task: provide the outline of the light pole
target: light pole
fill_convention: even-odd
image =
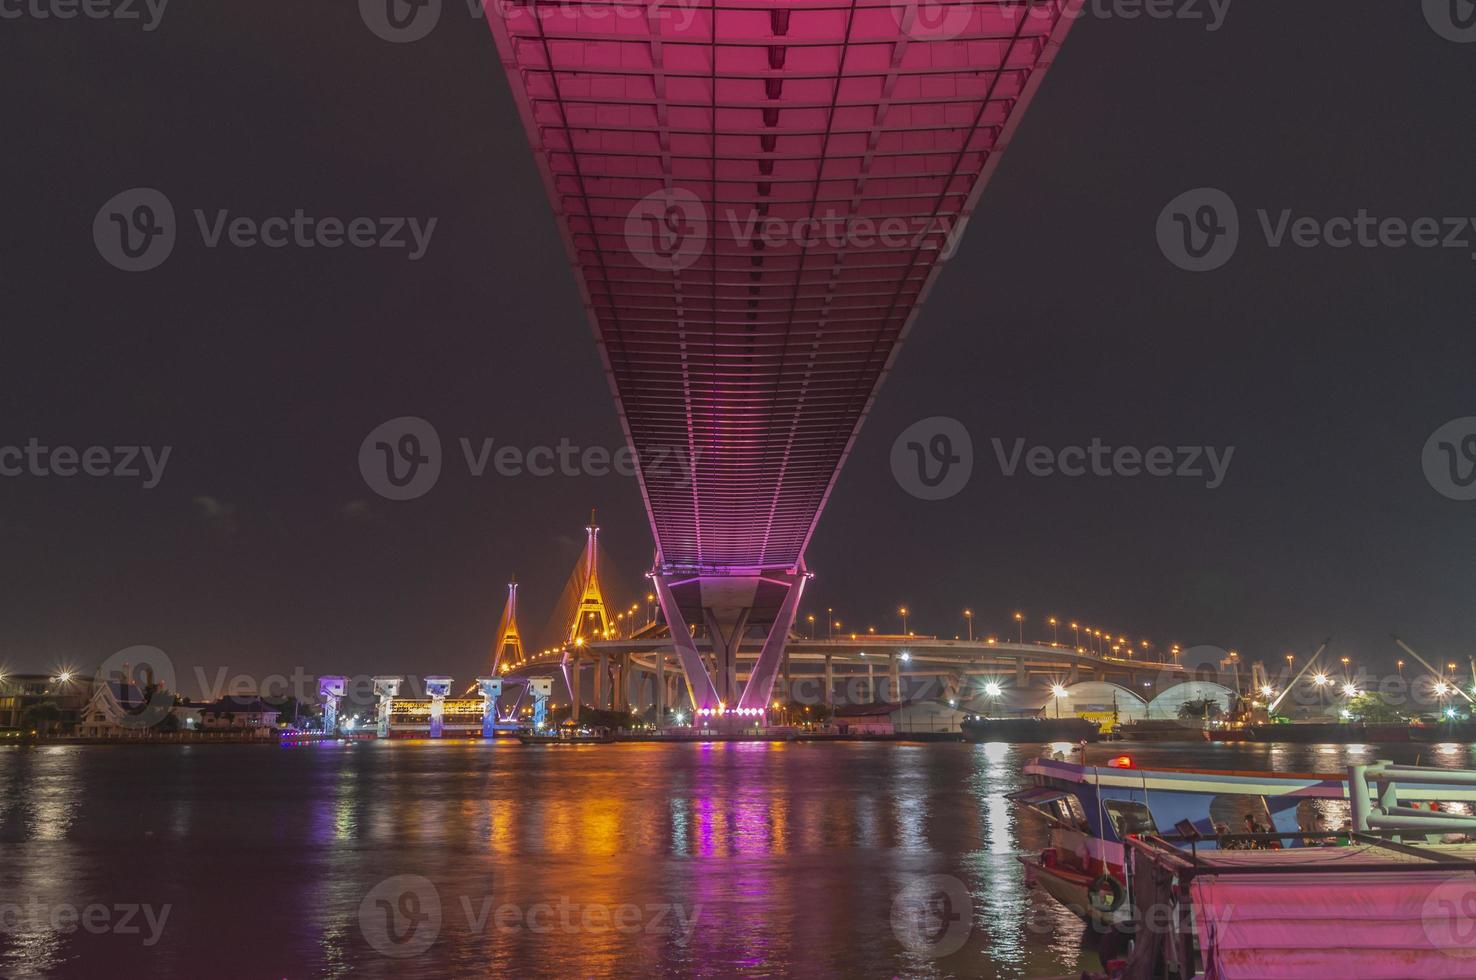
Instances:
[[[972,617],[972,612],[969,608],[964,610],[964,615],[967,625],[968,638],[969,642],[973,642]]]
[[[1023,614],[1019,612],[1014,612],[1013,617],[1017,624],[1017,633],[1019,641],[1023,646],[1023,623],[1024,619]]]
[[[1053,640],[1053,645],[1058,645],[1058,622],[1056,617],[1052,616],[1047,621],[1052,628]]]
[[[655,599],[654,594],[648,593],[646,598],[647,606],[647,619],[648,625],[654,621],[653,607],[652,605]]]
[[[909,611],[907,606],[904,605],[898,608],[902,620],[903,632],[903,636],[908,635],[907,620]]]
[[[815,637],[815,616],[811,614],[806,617],[809,625],[809,638],[813,641]]]
[[[1078,622],[1071,622],[1069,627],[1073,630],[1074,640],[1073,647],[1079,649],[1080,647],[1080,630]]]
[[[833,608],[827,606],[828,639],[833,640],[834,633]]]

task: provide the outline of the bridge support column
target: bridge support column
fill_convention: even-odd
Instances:
[[[867,699],[869,703],[876,703],[877,699],[876,692],[874,670],[874,664],[868,661],[867,668]]]
[[[774,684],[784,653],[790,631],[795,620],[808,574],[801,568],[789,577],[789,588],[752,670],[739,703],[741,708],[751,711],[766,711]]]
[[[1023,657],[1016,663],[1016,686],[1022,689],[1028,686],[1029,678],[1027,667]]]
[[[889,655],[889,674],[890,690],[886,700],[896,703],[900,703],[902,699],[900,672],[900,661],[897,654],[894,652]]]
[[[665,715],[667,699],[666,692],[666,675],[665,664],[666,656],[664,651],[657,651],[654,656],[655,664],[655,670],[653,680],[653,698],[655,710],[656,722],[658,728],[665,724]]]
[[[740,611],[732,629],[725,632],[711,609],[704,609],[704,617],[713,651],[713,672],[720,701],[731,706],[737,701],[737,655],[747,623],[749,612],[745,610]]]
[[[600,710],[605,710],[608,706],[607,702],[609,683],[609,656],[602,651],[598,656],[596,664],[596,673],[594,683],[594,691],[595,707]]]
[[[833,656],[829,651],[824,656],[824,682],[823,703],[828,706],[834,706],[834,689]]]
[[[660,574],[652,574],[652,579],[658,600],[669,629],[678,663],[682,669],[693,711],[717,708],[721,699],[704,664],[693,637],[665,577]]]

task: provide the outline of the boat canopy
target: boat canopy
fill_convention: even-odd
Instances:
[[[1310,977],[1421,978],[1471,977],[1476,971],[1476,943],[1468,910],[1476,895],[1476,870],[1463,874],[1412,867],[1406,871],[1301,872],[1224,875],[1202,872],[1193,879],[1191,891],[1205,980],[1273,980]],[[1354,847],[1275,852],[1277,863],[1286,864],[1303,856],[1326,867],[1327,861],[1389,865],[1389,854]],[[1266,852],[1216,852],[1211,860],[1265,861]]]

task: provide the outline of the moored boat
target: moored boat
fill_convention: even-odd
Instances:
[[[1039,758],[1024,767],[1033,785],[1009,795],[1010,800],[1044,818],[1050,828],[1050,845],[1041,854],[1021,856],[1029,879],[1083,919],[1110,926],[1122,922],[1127,891],[1125,844],[1129,839],[1172,832],[1196,841],[1198,850],[1263,846],[1254,835],[1262,833],[1294,835],[1313,831],[1322,839],[1340,834],[1350,812],[1347,775],[1307,773],[1265,773],[1213,770],[1136,768],[1131,757],[1123,754],[1102,767]],[[1435,800],[1476,804],[1476,786],[1457,786],[1409,781],[1400,783],[1400,801],[1414,805]],[[1303,840],[1292,835],[1286,846],[1301,847]]]
[[[614,742],[616,738],[608,729],[598,727],[587,729],[568,728],[550,732],[527,732],[519,734],[519,741],[525,745],[559,745],[604,744]]]
[[[970,716],[959,725],[965,737],[974,742],[1046,743],[1053,742],[1097,742],[1101,736],[1099,727],[1092,721],[1075,717],[1054,719],[1035,716],[1014,718],[990,718]]]

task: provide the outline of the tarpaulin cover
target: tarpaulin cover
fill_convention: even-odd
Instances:
[[[1200,876],[1192,881],[1192,894],[1206,980],[1277,980],[1283,978],[1355,978],[1375,980],[1386,978],[1476,978],[1476,873],[1410,869],[1402,872],[1345,872]]]

